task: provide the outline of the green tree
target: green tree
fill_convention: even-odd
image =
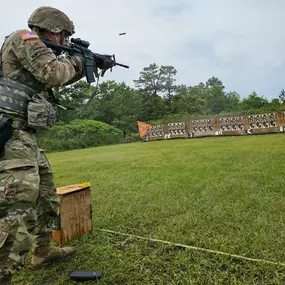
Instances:
[[[225,88],[222,81],[216,77],[210,77],[206,82],[203,89],[206,91],[202,93],[206,102],[206,113],[209,114],[217,114],[221,112],[226,110],[227,107],[226,96],[224,89]],[[202,88],[203,84],[200,84],[201,88]]]
[[[214,77],[209,78],[206,83],[205,86],[208,88],[214,87],[216,85],[220,86],[223,91],[225,88],[222,81],[216,77],[212,76]]]
[[[134,80],[135,85],[138,89],[142,97],[141,116],[144,120],[151,120],[158,119],[172,112],[172,108],[171,104],[172,100],[175,95],[176,86],[175,85],[175,78],[177,71],[173,66],[169,66],[165,65],[159,66],[154,63],[146,67],[140,72],[140,76],[138,80]]]
[[[113,99],[113,107],[115,118],[112,124],[123,131],[124,135],[129,135],[134,132],[137,132],[137,128],[136,124],[137,120],[139,120],[142,101],[142,97],[140,96],[139,92],[126,85],[125,83],[118,83],[114,90],[115,95]]]
[[[271,105],[276,106],[280,106],[281,103],[280,102],[278,98],[273,98],[270,103]]]
[[[248,95],[248,97],[243,99],[241,103],[243,108],[243,109],[247,110],[254,109],[259,109],[263,107],[264,107],[269,104],[268,100],[262,96],[261,97],[257,95],[257,94],[254,90],[252,93]]]
[[[226,98],[225,93],[223,90],[223,87],[219,84],[215,84],[215,85],[209,88],[207,88],[206,93],[206,99],[207,113],[210,114],[218,114],[221,112],[226,110],[227,106]]]
[[[142,71],[140,72],[140,76],[138,80],[134,80],[135,86],[138,88],[148,92],[153,95],[158,95],[163,89],[163,85],[162,83],[164,79],[163,80],[161,71],[160,67],[157,64],[153,63],[148,66],[149,67],[144,67]]]
[[[162,86],[162,90],[165,92],[164,96],[167,100],[168,104],[170,105],[172,100],[173,100],[174,93],[177,88],[177,87],[175,84],[176,79],[175,78],[177,71],[173,66],[162,65],[160,68],[161,78],[162,78],[161,82]]]
[[[181,104],[180,105],[182,110],[186,111],[189,114],[204,114],[205,112],[206,102],[204,94],[205,92],[204,86],[200,85],[196,85],[198,86],[189,87],[183,90],[182,88]]]
[[[115,113],[113,101],[115,95],[114,91],[116,87],[117,83],[114,81],[108,81],[101,83],[98,87],[97,94],[92,101],[88,107],[88,108],[84,109],[84,112],[82,112],[81,117],[83,119],[89,119],[101,121],[111,125],[115,118]]]
[[[99,85],[98,93],[94,98],[92,102],[88,107],[82,114],[81,118],[101,121],[114,126],[122,130],[123,134],[126,135],[137,131],[136,123],[139,119],[141,115],[141,107],[143,98],[139,91],[132,88],[127,85],[123,82],[122,83],[118,83],[114,81],[106,81]]]
[[[285,90],[283,89],[282,88],[281,92],[280,92],[278,97],[280,101],[282,104],[285,103]]]
[[[77,117],[80,117],[84,104],[86,103],[90,95],[94,92],[95,88],[94,86],[82,80],[81,80],[69,86],[60,88],[55,91],[55,96],[59,101],[60,104],[69,107],[76,109],[74,110],[64,110],[58,107],[60,120],[66,123],[72,120]]]
[[[240,99],[240,95],[238,93],[234,91],[231,91],[226,93],[226,111],[236,111],[240,109],[240,103],[241,103]]]

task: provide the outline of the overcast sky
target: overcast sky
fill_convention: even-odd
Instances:
[[[82,0],[78,1],[64,0],[8,0],[1,8],[0,22],[1,26],[0,33],[1,38],[17,29],[27,28],[27,20],[30,15],[37,7],[45,5],[51,6],[61,9],[73,20],[76,30],[74,37],[80,37],[87,40],[91,43],[90,48],[96,53],[115,53],[117,61],[131,66],[129,70],[117,67],[105,75],[104,80],[124,81],[133,87],[133,80],[138,79],[140,71],[153,62],[159,65],[173,65],[177,70],[177,84],[194,85],[205,81],[210,77],[215,76],[222,80],[227,91],[237,91],[242,98],[246,96],[254,90],[260,95],[270,98],[277,97],[281,89],[285,87],[285,42],[284,21],[285,1],[281,0],[164,0]],[[126,32],[126,36],[118,36],[122,32]]]

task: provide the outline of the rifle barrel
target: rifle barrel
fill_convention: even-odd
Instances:
[[[116,65],[126,68],[130,68],[129,67],[128,65],[121,64],[116,62]]]

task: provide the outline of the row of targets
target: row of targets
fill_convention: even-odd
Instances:
[[[244,130],[244,118],[242,117],[226,117],[224,118],[220,118],[219,120],[220,130],[223,131],[239,131]]]
[[[249,124],[249,128],[252,129],[256,129],[267,128],[276,127],[277,123],[276,121],[276,117],[274,113],[268,113],[270,114],[252,115],[248,116]]]
[[[180,122],[176,123],[169,123],[168,126],[168,134],[171,136],[181,136],[186,135],[186,131],[185,124],[184,122]]]
[[[201,120],[192,120],[191,123],[193,132],[210,132],[214,131],[214,124],[212,119],[205,119]]]
[[[202,135],[211,135],[214,131],[214,135],[221,134],[228,131],[235,132],[239,133],[246,130],[246,133],[251,133],[254,128],[258,133],[258,129],[263,132],[267,129],[280,127],[280,131],[285,132],[285,111],[279,114],[277,113],[272,113],[253,115],[242,116],[232,117],[226,117],[214,119],[207,119],[193,120],[185,122],[170,123],[166,125],[158,125],[147,127],[146,132],[147,132],[146,139],[158,139],[162,138],[167,139],[171,137],[192,137]]]
[[[157,126],[147,127],[147,136],[150,138],[152,138],[164,136],[164,132],[163,125],[155,125]]]

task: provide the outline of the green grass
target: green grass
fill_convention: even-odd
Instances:
[[[75,284],[68,279],[68,274],[74,270],[103,270],[104,275],[99,283],[104,284],[269,284],[285,284],[285,267],[241,260],[216,254],[179,248],[162,244],[97,231],[101,228],[144,236],[256,258],[285,263],[285,200],[284,181],[285,136],[281,134],[273,135],[230,137],[162,141],[145,143],[135,143],[48,154],[58,186],[89,181],[92,183],[93,197],[93,213],[94,231],[69,243],[76,246],[78,250],[77,256],[61,262],[56,262],[53,267],[44,270],[34,271],[25,268],[15,279],[15,284]]]

